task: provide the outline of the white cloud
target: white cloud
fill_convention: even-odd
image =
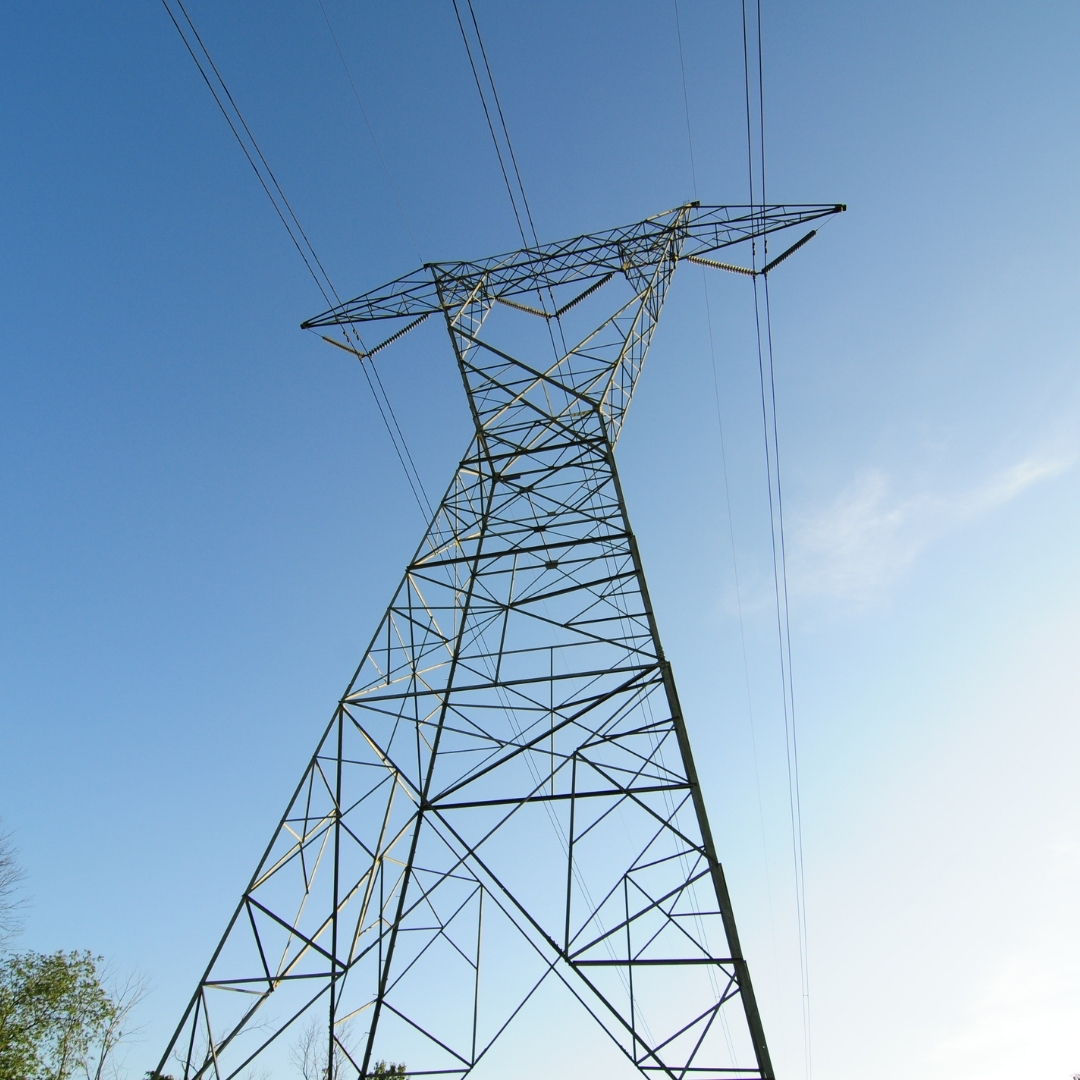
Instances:
[[[794,521],[791,567],[793,582],[799,591],[865,602],[898,575],[937,537],[1014,499],[1033,484],[1056,477],[1074,464],[1076,454],[1030,457],[993,476],[970,491],[949,497],[929,492],[903,498],[894,495],[889,478],[882,471],[870,469],[860,472],[826,509]]]
[[[971,494],[967,501],[959,504],[961,519],[975,517],[1009,501],[1035,483],[1058,476],[1069,468],[1075,461],[1075,455],[1041,458],[1029,458],[1002,472]]]

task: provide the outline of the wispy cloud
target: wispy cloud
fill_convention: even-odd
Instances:
[[[896,495],[889,477],[881,470],[867,469],[858,474],[827,508],[794,521],[791,566],[793,583],[802,592],[866,602],[911,564],[933,541],[951,529],[979,517],[1008,502],[1032,486],[1066,472],[1076,461],[1076,453],[1031,457],[995,475],[969,491],[949,496],[927,492],[905,497]]]
[[[998,474],[971,494],[966,501],[958,503],[959,516],[961,520],[975,517],[1013,499],[1029,487],[1041,481],[1055,477],[1066,471],[1075,463],[1076,453],[1069,455],[1060,455],[1055,457],[1029,458]]]

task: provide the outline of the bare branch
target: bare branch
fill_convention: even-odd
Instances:
[[[19,885],[25,877],[25,872],[17,861],[17,850],[14,846],[10,833],[0,832],[0,949],[21,931],[23,922],[23,911],[25,899],[18,897]]]
[[[150,986],[148,977],[136,973],[127,975],[121,979],[106,971],[104,975],[111,1003],[111,1014],[100,1035],[99,1040],[81,1063],[86,1080],[105,1080],[118,1075],[122,1062],[116,1060],[116,1051],[122,1041],[141,1032],[144,1026],[133,1026],[131,1022],[133,1013],[149,992]]]

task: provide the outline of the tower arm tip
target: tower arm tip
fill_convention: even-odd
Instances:
[[[847,210],[846,203],[827,204],[781,204],[726,206],[698,206],[693,209],[686,226],[686,239],[682,248],[682,256],[698,256],[785,229],[827,218]]]
[[[441,304],[430,267],[425,266],[404,276],[363,294],[301,323],[302,330],[398,318],[425,316],[441,309]]]

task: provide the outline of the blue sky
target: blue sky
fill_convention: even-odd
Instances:
[[[1062,1078],[1080,1070],[1080,921],[1074,917],[1080,878],[1080,571],[1080,267],[1076,178],[1080,168],[1080,9],[1065,3],[763,4],[769,196],[793,202],[845,201],[851,209],[771,277],[804,809],[814,1071],[819,1076]],[[297,325],[324,306],[159,5],[7,4],[0,13],[0,812],[28,870],[26,948],[91,948],[153,981],[130,1070],[149,1068],[191,989],[423,526],[358,369]],[[749,285],[708,279],[732,511],[727,515],[702,276],[680,269],[620,446],[620,465],[667,651],[672,659],[773,1052],[784,1077],[804,1074],[763,454]],[[515,228],[449,3],[325,0],[409,223],[406,228],[314,0],[190,4],[190,11],[338,288],[349,296],[407,271],[423,259],[479,256],[516,246]],[[669,2],[475,4],[542,240],[624,224],[694,197],[673,5]],[[727,0],[680,0],[698,195],[709,203],[746,201],[739,9]],[[442,489],[468,437],[468,416],[448,353],[424,326],[379,366],[428,489]]]

